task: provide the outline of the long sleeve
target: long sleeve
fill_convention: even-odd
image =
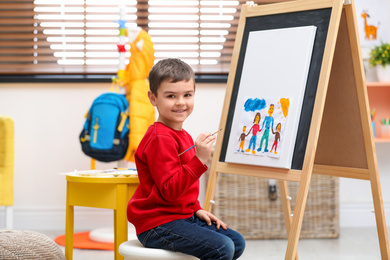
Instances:
[[[196,156],[192,154],[192,159],[185,164],[181,164],[180,156],[178,158],[178,145],[172,137],[168,136],[159,136],[151,140],[145,149],[144,155],[147,155],[146,161],[154,160],[154,164],[150,164],[150,173],[164,199],[171,202],[177,201],[195,182],[199,180],[204,171],[204,166]]]

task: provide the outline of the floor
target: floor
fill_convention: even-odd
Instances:
[[[298,248],[299,260],[310,260],[314,259],[319,260],[376,260],[381,259],[378,239],[375,227],[367,227],[363,228],[341,228],[339,239],[303,239],[299,241]],[[247,246],[245,251],[240,260],[259,260],[263,259],[270,260],[279,260],[284,259],[287,245],[287,240],[247,240]],[[114,251],[87,250],[74,249],[73,256],[73,260],[114,260]],[[39,231],[54,239],[57,235],[62,235],[61,231]]]

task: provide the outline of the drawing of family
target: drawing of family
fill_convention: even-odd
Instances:
[[[261,152],[264,143],[263,153],[274,152],[274,154],[277,154],[277,147],[280,140],[281,123],[278,123],[274,132],[274,119],[273,114],[275,109],[274,104],[270,104],[268,111],[268,116],[265,117],[260,128],[261,116],[260,112],[257,112],[253,121],[253,125],[246,134],[246,126],[243,127],[242,132],[239,138],[240,143],[239,147],[238,152],[242,152],[255,154],[256,152]],[[268,144],[270,136],[270,129],[275,137],[273,144],[270,151],[268,149]],[[259,148],[256,150],[257,134],[263,131],[263,134],[261,139]],[[248,148],[244,150],[245,139],[251,132],[252,134],[249,144]]]

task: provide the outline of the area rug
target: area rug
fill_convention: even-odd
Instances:
[[[115,246],[114,247],[114,243],[103,243],[94,241],[90,239],[89,235],[90,231],[86,232],[82,232],[74,233],[73,243],[73,247],[75,248],[82,249],[105,250],[114,250]],[[58,244],[62,246],[65,246],[65,235],[60,235],[53,240]]]

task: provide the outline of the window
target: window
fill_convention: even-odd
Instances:
[[[228,72],[237,28],[241,5],[247,1],[231,0],[203,0],[199,1],[187,0],[152,0],[148,1],[124,0],[112,0],[108,1],[94,0],[0,0],[0,74],[114,74],[118,71],[119,57],[117,46],[119,39],[118,22],[120,18],[120,7],[125,13],[126,28],[138,26],[147,31],[151,36],[154,44],[156,60],[168,57],[178,57],[189,63],[198,74],[221,74]],[[129,44],[126,44],[126,64],[130,58]]]

